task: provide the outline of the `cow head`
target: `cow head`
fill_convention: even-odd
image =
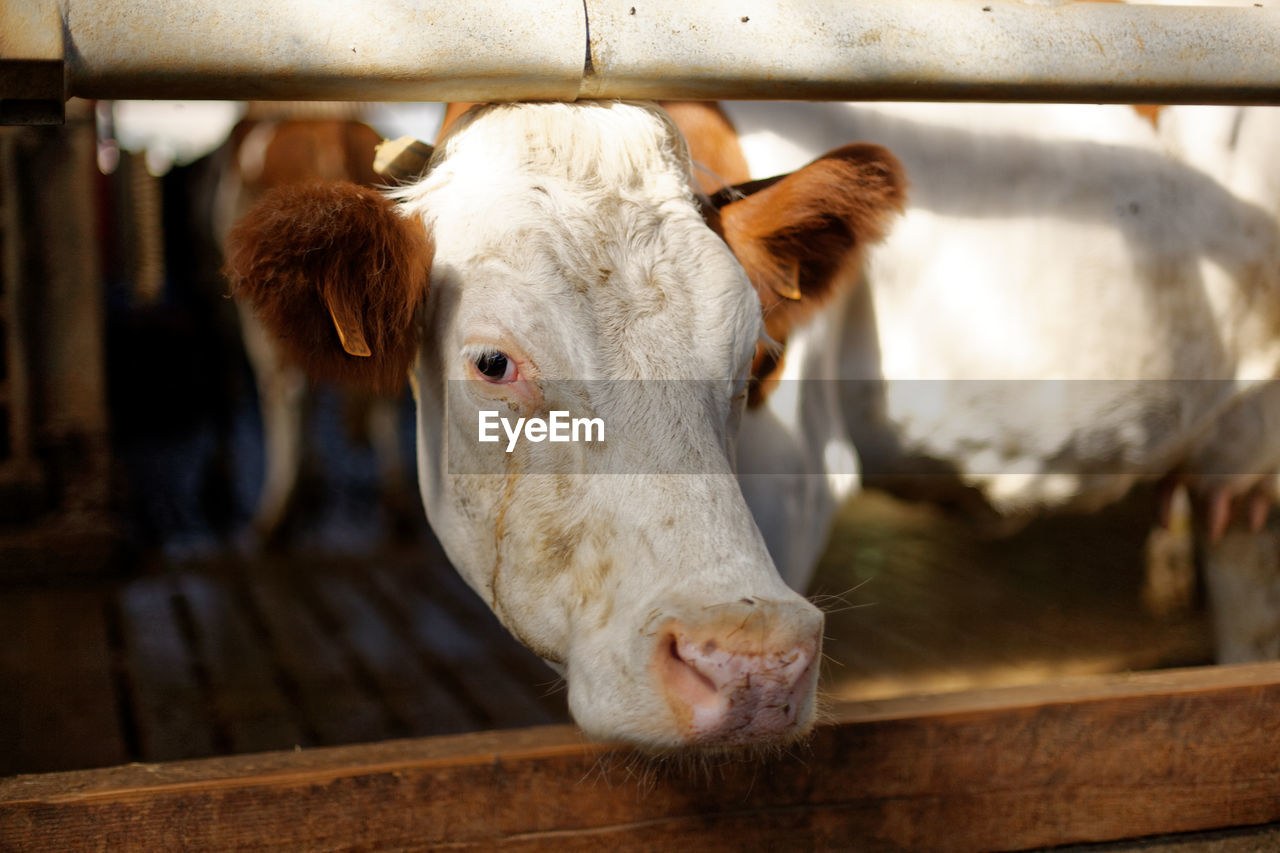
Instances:
[[[733,437],[764,326],[760,290],[792,303],[817,294],[900,203],[900,176],[891,154],[871,147],[849,149],[723,208],[710,225],[691,188],[686,143],[665,113],[651,106],[617,103],[493,105],[469,112],[437,147],[424,176],[386,196],[349,185],[303,187],[267,196],[232,234],[229,268],[237,293],[252,303],[297,359],[313,370],[387,387],[411,373],[417,400],[420,486],[430,522],[455,565],[515,636],[566,674],[573,716],[590,735],[655,748],[787,742],[813,723],[822,615],[780,581],[733,474]],[[602,422],[602,441],[558,444],[496,430],[498,442],[480,442],[480,418],[546,419],[556,410]]]

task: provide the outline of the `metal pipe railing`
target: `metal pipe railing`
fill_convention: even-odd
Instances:
[[[1103,3],[1029,3],[1016,0],[849,0],[790,3],[768,2],[699,3],[688,0],[646,0],[632,16],[627,2],[588,2],[593,67],[578,95],[594,97],[681,97],[715,99],[949,100],[1154,103],[1221,102],[1280,102],[1280,3],[1236,8],[1146,6]]]
[[[257,0],[0,0],[0,121],[62,103],[67,97],[423,101],[585,98],[1013,100],[1071,102],[1280,103],[1280,7],[1270,3],[1237,7],[1170,7],[1100,3],[1035,4],[1013,0],[586,0]]]

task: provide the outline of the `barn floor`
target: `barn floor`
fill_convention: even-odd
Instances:
[[[0,625],[7,625],[0,663],[0,774],[95,767],[134,761],[157,761],[542,724],[568,720],[564,696],[554,673],[510,637],[454,573],[437,548],[426,546],[377,558],[303,557],[218,558],[149,567],[121,580],[4,588],[0,593]]]
[[[834,700],[857,700],[988,687],[1033,684],[1066,677],[1213,663],[1212,639],[1206,614],[1199,603],[1159,618],[1142,605],[1145,548],[1154,496],[1141,490],[1125,502],[1095,515],[1047,517],[1008,537],[988,538],[924,505],[904,503],[868,492],[845,506],[809,594],[828,609],[825,687]]]
[[[230,556],[171,562],[152,557],[120,578],[0,585],[0,775],[367,741],[566,721],[564,691],[551,671],[507,636],[430,542],[378,557]],[[1098,517],[1047,520],[1010,539],[985,541],[932,512],[876,497],[862,497],[848,506],[813,590],[829,611],[825,692],[834,699],[856,699],[1041,681],[1069,675],[1205,663],[1209,656],[1208,626],[1198,611],[1165,620],[1145,615],[1140,604],[1142,529],[1140,507],[1130,505]]]

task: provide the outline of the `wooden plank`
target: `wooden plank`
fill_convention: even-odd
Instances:
[[[326,631],[314,614],[277,574],[257,573],[245,579],[251,597],[268,629],[275,655],[294,681],[302,709],[320,743],[334,745],[366,742],[390,737],[394,732],[394,724],[378,700],[355,677],[352,666],[339,643]]]
[[[176,577],[182,600],[188,608],[196,636],[196,645],[207,675],[215,717],[226,732],[229,748],[234,752],[250,752],[309,744],[297,723],[295,710],[280,688],[274,665],[242,609],[238,605],[225,578],[187,572]]]
[[[343,642],[354,651],[390,709],[410,734],[442,734],[472,730],[479,724],[474,716],[446,685],[434,680],[423,667],[411,645],[392,631],[385,616],[350,578],[336,574],[318,574],[313,579],[313,584],[322,604],[341,627]]]
[[[448,561],[437,542],[425,549],[425,558],[416,560],[408,566],[396,565],[394,570],[401,582],[420,591],[426,598],[440,606],[476,634],[488,638],[489,665],[503,669],[520,681],[534,686],[540,703],[551,714],[560,716],[566,707],[562,679],[531,651],[513,638],[492,611],[466,583]]]
[[[214,722],[210,713],[208,697],[196,677],[196,660],[184,637],[173,604],[176,590],[168,578],[146,577],[127,583],[119,592],[119,607],[126,668],[133,711],[137,726],[140,757],[148,761],[165,761],[214,755],[221,751],[215,744]]]
[[[538,687],[554,680],[555,674],[546,666],[537,681],[510,670],[493,650],[495,644],[517,643],[494,618],[481,622],[454,615],[449,608],[408,584],[394,571],[376,567],[370,571],[370,579],[385,600],[384,609],[396,616],[402,630],[411,635],[424,661],[439,678],[450,676],[484,716],[484,727],[508,728],[566,722],[569,718],[563,696],[559,696],[557,706],[548,707],[546,692]]]
[[[563,726],[314,750],[0,780],[0,847],[27,850],[288,849],[391,849],[449,845],[460,849],[655,850],[879,849],[994,850],[1088,842],[1276,822],[1280,810],[1280,665],[1268,664],[1076,680],[1049,686],[843,705],[809,742],[773,759],[648,763],[629,751],[584,743],[576,729]]]
[[[1187,833],[1120,841],[1057,848],[1056,853],[1263,853],[1280,850],[1280,823],[1198,833]]]
[[[54,770],[104,766],[127,760],[128,752],[121,734],[119,703],[113,676],[103,593],[97,589],[53,588],[7,593],[1,611],[5,616],[5,652],[0,681],[7,696],[0,716],[9,728],[0,751],[0,773],[13,772],[17,768]]]
[[[0,623],[5,637],[0,644],[0,697],[0,776],[12,774],[24,768],[20,764],[19,747],[22,739],[20,733],[22,710],[27,701],[22,692],[25,655],[22,646],[22,625],[25,596],[20,593],[6,590],[0,594]]]

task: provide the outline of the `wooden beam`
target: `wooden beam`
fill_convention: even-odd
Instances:
[[[32,746],[40,752],[44,767],[62,769],[111,764],[127,760],[128,751],[122,739],[118,704],[112,681],[105,596],[99,590],[72,587],[38,592],[27,589],[6,589],[0,596],[0,624],[4,626],[3,650],[0,654],[0,681],[5,695],[0,700],[0,776],[30,763]],[[82,708],[95,708],[95,715],[86,715]],[[0,839],[4,833],[4,819],[0,816]]]
[[[844,705],[807,743],[767,760],[646,761],[630,751],[585,743],[575,728],[563,726],[0,779],[0,849],[59,850],[395,849],[445,845],[462,849],[663,849],[734,850],[743,848],[991,850],[1055,845],[1280,821],[1280,664],[1266,664],[1112,676],[1046,685]]]

